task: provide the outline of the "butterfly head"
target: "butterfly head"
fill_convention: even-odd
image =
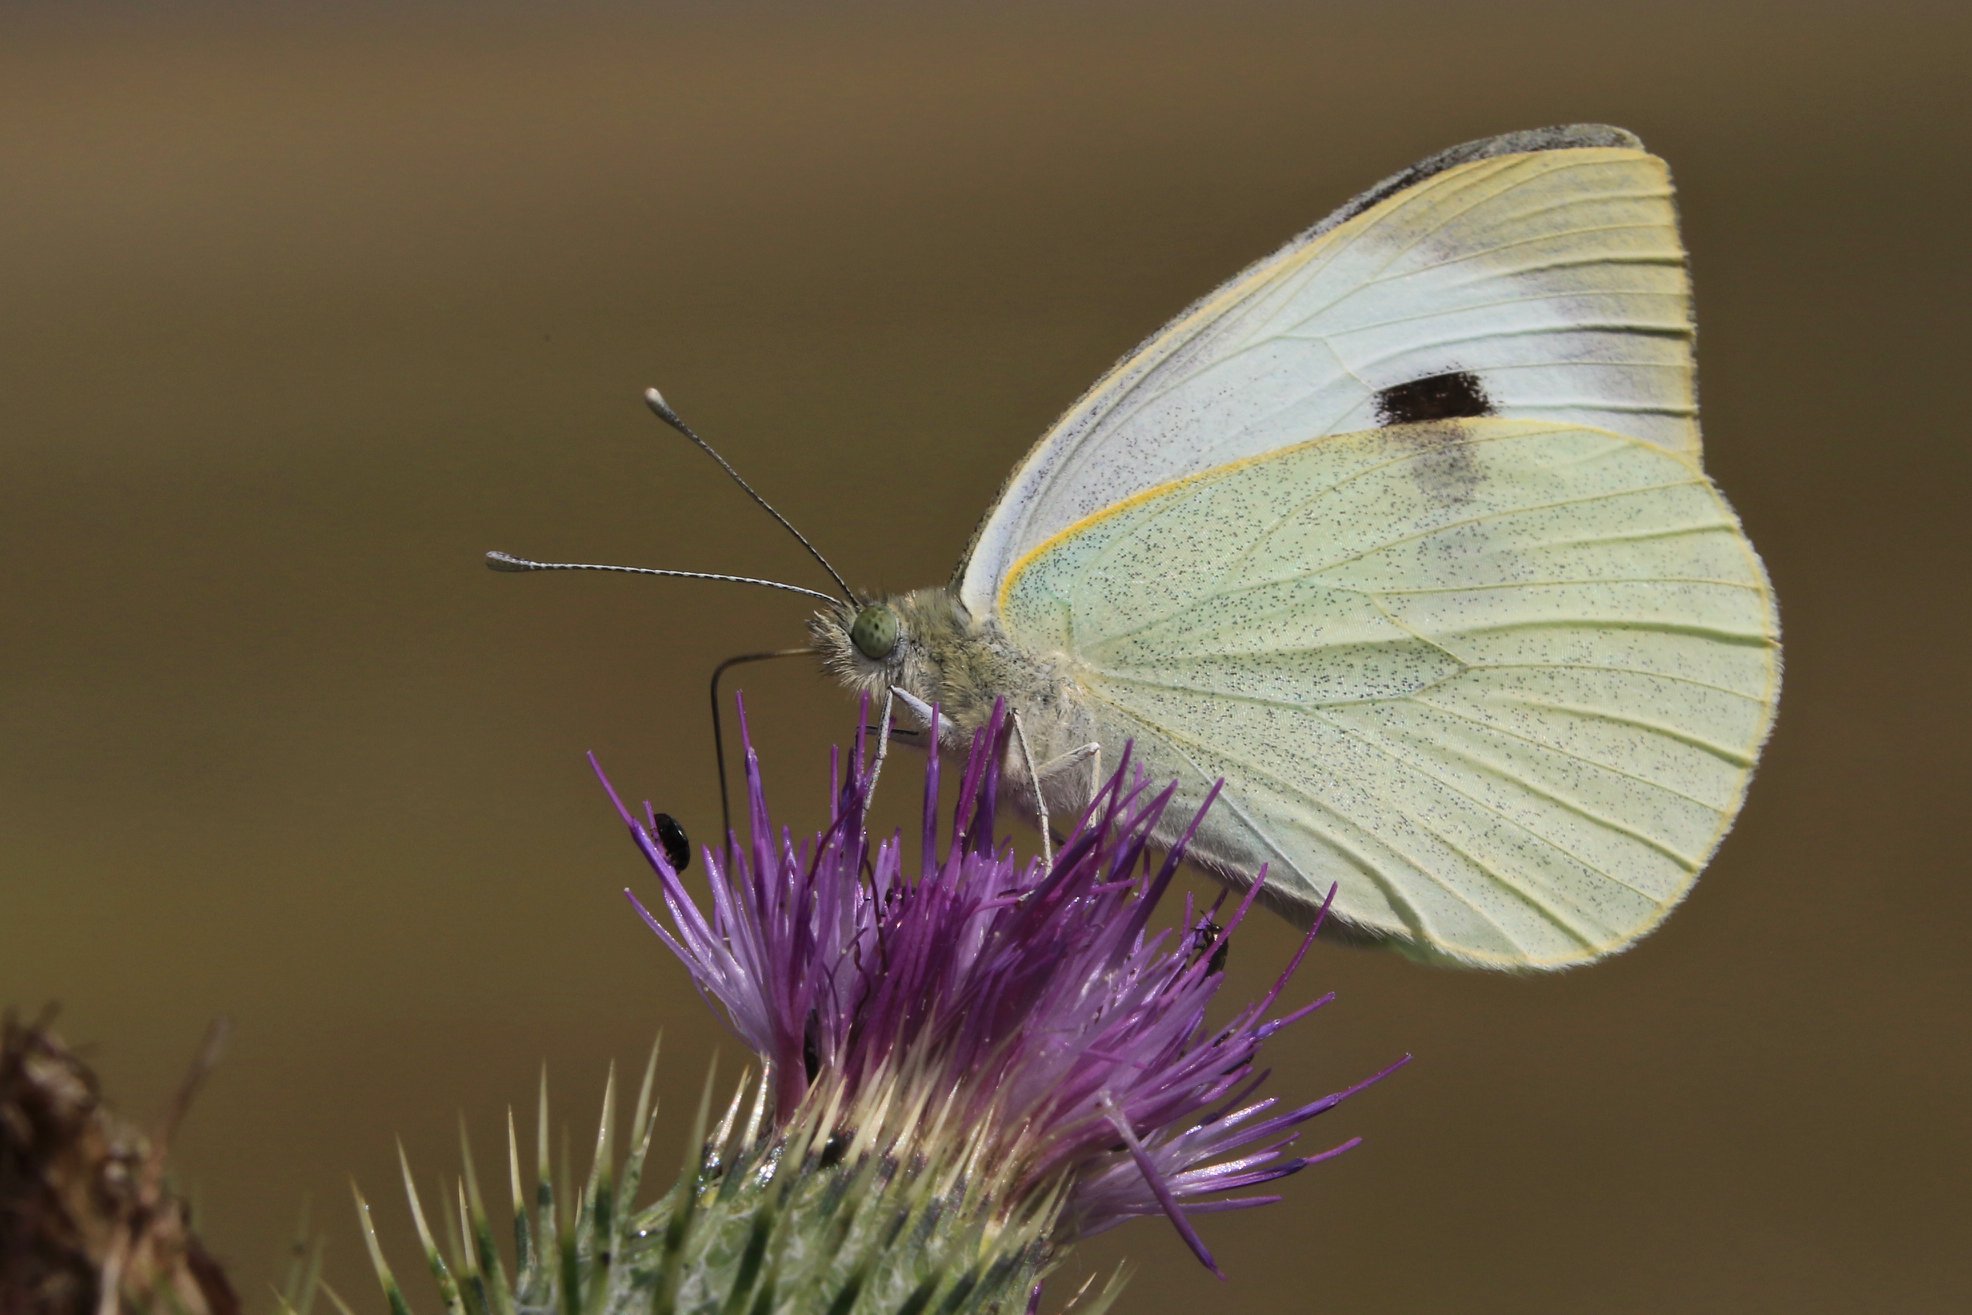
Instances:
[[[920,664],[914,659],[919,643],[908,595],[837,603],[817,611],[808,622],[812,643],[827,670],[850,687],[879,698],[892,687],[905,682],[908,668],[913,675]]]
[[[809,620],[811,642],[827,670],[848,687],[880,701],[894,689],[901,689],[924,702],[943,704],[949,716],[959,715],[959,705],[972,703],[970,685],[963,675],[975,664],[969,656],[977,647],[976,627],[968,622],[949,590],[934,588],[834,605],[817,611]]]

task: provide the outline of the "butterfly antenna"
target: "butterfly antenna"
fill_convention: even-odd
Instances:
[[[714,668],[710,683],[710,696],[716,767],[721,799],[722,817],[722,846],[730,848],[732,837],[729,790],[723,748],[720,682],[724,673],[731,667],[766,660],[811,654],[816,650],[805,646],[738,655],[723,660]]]
[[[694,579],[745,584],[781,590],[811,597],[833,605],[836,601],[833,596],[803,587],[767,579],[726,574],[602,564],[543,562],[522,558],[501,551],[489,551],[485,559],[488,567],[496,571],[518,573],[541,571],[590,571],[639,574],[671,578]]]
[[[656,388],[652,387],[644,392],[645,402],[659,419],[685,437],[712,458],[736,484],[776,521],[789,532],[832,578],[853,607],[860,602],[854,591],[807,537],[803,534],[744,479],[730,463],[684,422]]]

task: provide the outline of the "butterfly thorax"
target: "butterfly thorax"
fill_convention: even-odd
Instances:
[[[896,595],[854,610],[845,604],[813,615],[808,627],[825,669],[853,690],[869,694],[874,706],[895,687],[940,710],[941,737],[948,746],[963,748],[991,716],[995,699],[1003,697],[1019,717],[1036,761],[1046,761],[1087,738],[1088,719],[1080,687],[1067,672],[1065,658],[1020,650],[995,622],[972,617],[948,588],[928,588]],[[1016,785],[1025,786],[1024,764],[1014,760],[1007,765]],[[894,622],[894,646],[881,657],[869,656],[890,638]],[[884,626],[873,643],[869,631],[873,620]]]

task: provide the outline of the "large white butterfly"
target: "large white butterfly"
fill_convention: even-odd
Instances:
[[[1215,780],[1226,781],[1190,852],[1234,882],[1268,866],[1264,896],[1306,918],[1336,882],[1333,912],[1355,930],[1441,960],[1500,967],[1562,967],[1620,950],[1654,927],[1689,889],[1735,817],[1773,716],[1779,676],[1777,612],[1760,560],[1700,466],[1689,288],[1666,165],[1620,128],[1573,126],[1499,136],[1444,151],[1379,184],[1190,308],[1116,366],[1031,449],[980,526],[951,586],[821,612],[810,628],[829,668],[853,686],[941,707],[962,741],[1003,696],[1019,719],[1016,781],[1038,779],[1049,807],[1074,812],[1126,741],[1152,775],[1181,782],[1167,828],[1181,826]]]
[[[1235,884],[1266,867],[1265,899],[1305,921],[1335,884],[1332,912],[1356,932],[1431,960],[1508,968],[1565,967],[1621,950],[1654,927],[1687,892],[1736,816],[1773,716],[1779,680],[1778,618],[1761,562],[1700,465],[1690,294],[1666,165],[1622,129],[1584,124],[1518,133],[1453,147],[1385,180],[1184,312],[1111,370],[1032,448],[986,515],[950,586],[830,605],[809,623],[814,648],[845,683],[926,715],[938,704],[949,742],[963,746],[1003,697],[1015,716],[1014,789],[1055,816],[1079,810],[1127,742],[1149,774],[1179,781],[1167,842],[1221,778],[1225,791],[1191,842],[1191,855]],[[550,566],[492,554],[501,570]],[[654,392],[657,413],[696,439]]]

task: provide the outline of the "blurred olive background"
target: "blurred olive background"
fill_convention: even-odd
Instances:
[[[308,1200],[342,1292],[376,1310],[346,1190],[352,1174],[372,1195],[400,1275],[419,1271],[395,1182],[394,1137],[430,1184],[454,1174],[461,1112],[495,1181],[503,1110],[529,1104],[542,1061],[579,1145],[612,1060],[634,1068],[663,1028],[661,1163],[674,1164],[708,1064],[741,1059],[618,893],[643,872],[580,757],[585,749],[704,839],[717,829],[704,680],[720,656],[799,641],[800,600],[701,583],[487,574],[481,551],[823,578],[711,465],[643,413],[638,390],[655,383],[860,584],[892,589],[942,581],[1002,476],[1063,405],[1166,316],[1376,178],[1453,141],[1561,120],[1602,119],[1637,129],[1677,170],[1698,291],[1709,463],[1771,565],[1788,635],[1780,726],[1741,823],[1684,909],[1637,950],[1591,970],[1538,980],[1454,974],[1331,946],[1299,981],[1340,1001],[1275,1046],[1277,1090],[1319,1095],[1411,1050],[1414,1066],[1322,1120],[1315,1135],[1367,1145],[1288,1184],[1283,1205],[1205,1222],[1230,1283],[1213,1280],[1157,1220],[1116,1231],[1079,1252],[1084,1267],[1136,1266],[1126,1310],[1750,1310],[1934,1310],[1972,1305],[1966,1021],[1971,887],[1959,834],[1966,720],[1968,36],[1964,6],[1746,4],[1376,5],[223,7],[8,6],[0,15],[0,804],[0,1001],[56,1002],[125,1111],[155,1119],[212,1017],[235,1019],[235,1041],[174,1149],[212,1243],[260,1309]],[[819,820],[825,747],[852,727],[853,706],[802,663],[744,681],[783,819]],[[1294,943],[1270,924],[1235,947],[1236,987],[1257,991]]]

